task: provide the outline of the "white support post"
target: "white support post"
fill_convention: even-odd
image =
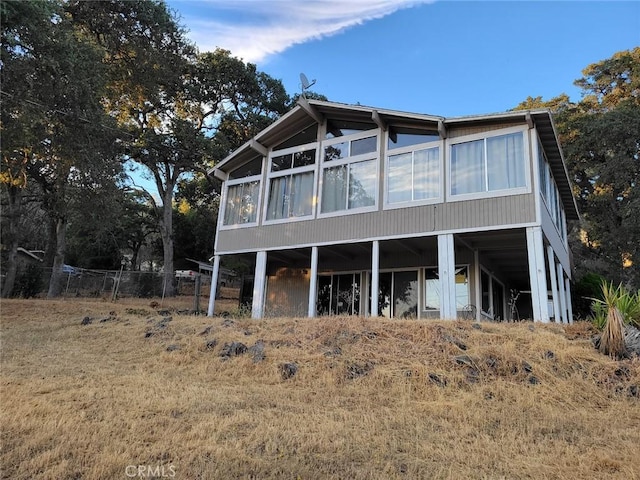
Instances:
[[[318,246],[313,246],[311,254],[310,279],[309,287],[308,308],[308,317],[312,318],[316,316],[317,281],[318,253]]]
[[[480,258],[479,251],[475,249],[474,254],[474,268],[475,300],[474,300],[476,307],[476,316],[475,320],[480,322],[482,315],[482,294],[481,275]]]
[[[377,317],[379,314],[378,308],[379,286],[379,240],[374,240],[372,244],[372,260],[371,283],[371,298],[370,313],[372,317]]]
[[[527,245],[530,281],[532,301],[533,320],[549,323],[547,292],[546,275],[544,255],[544,248],[542,234],[542,230],[540,226],[526,228]]]
[[[441,287],[441,298],[440,313],[441,319],[453,319],[457,318],[456,301],[455,274],[455,255],[453,234],[444,234],[438,236],[438,270]]]
[[[568,319],[569,323],[573,323],[573,316],[572,303],[571,294],[570,279],[567,277],[565,280],[565,288],[566,300],[568,315]]]
[[[559,292],[560,304],[561,314],[560,316],[562,323],[569,323],[568,316],[567,318],[566,298],[564,290],[564,270],[561,263],[557,262],[557,272]]]
[[[256,253],[256,262],[254,278],[254,283],[252,305],[252,318],[257,319],[262,318],[264,313],[264,303],[265,293],[266,275],[267,253],[266,251],[260,251]]]
[[[217,292],[217,286],[219,273],[220,257],[219,255],[215,255],[214,258],[212,272],[210,293],[208,307],[207,316],[212,317],[214,314],[215,300]]]
[[[556,323],[560,323],[561,319],[559,293],[555,268],[556,263],[554,254],[553,249],[549,244],[547,247],[548,262],[550,275],[551,285],[553,304],[553,313],[554,319]]]

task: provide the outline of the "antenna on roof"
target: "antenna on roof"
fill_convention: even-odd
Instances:
[[[315,79],[310,82],[304,73],[300,73],[301,88],[302,92],[302,96],[304,96],[306,90],[308,89],[316,83],[316,79]]]

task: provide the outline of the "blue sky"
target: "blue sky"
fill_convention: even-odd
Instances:
[[[300,91],[300,72],[318,81],[312,88],[333,101],[445,116],[453,116],[504,111],[513,107],[528,96],[550,98],[564,92],[577,102],[581,93],[572,85],[587,65],[611,57],[615,52],[640,46],[640,2],[587,2],[581,1],[483,2],[388,0],[170,0],[168,5],[177,12],[201,52],[221,47],[231,50],[233,55],[256,64],[260,70],[283,81],[289,95]]]

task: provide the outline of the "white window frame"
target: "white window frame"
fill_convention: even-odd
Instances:
[[[228,230],[240,228],[254,227],[258,225],[258,220],[260,216],[260,207],[262,199],[262,172],[261,174],[230,180],[226,180],[224,183],[224,191],[222,200],[221,221],[220,230]],[[256,207],[256,220],[253,222],[229,224],[224,224],[224,219],[226,214],[228,193],[229,187],[243,184],[257,182],[258,182],[258,199]]]
[[[541,178],[540,193],[543,205],[545,206],[560,237],[566,241],[567,236],[566,215],[558,187],[547,157],[542,147],[540,140],[538,138],[538,147],[539,155],[544,159],[545,179]]]
[[[411,206],[420,206],[444,202],[444,154],[445,144],[444,140],[436,140],[430,142],[412,145],[396,149],[385,151],[384,189],[384,210],[390,209],[405,208]],[[422,150],[432,149],[433,148],[438,148],[439,158],[438,167],[439,165],[439,176],[438,180],[439,192],[436,197],[425,199],[390,203],[388,192],[390,166],[389,168],[390,157],[407,153],[411,153]],[[414,163],[412,160],[412,181],[413,183],[413,175]],[[414,189],[412,184],[412,194]]]
[[[446,201],[451,202],[490,198],[531,193],[531,153],[529,142],[529,136],[525,133],[529,130],[527,125],[511,127],[458,137],[451,139],[447,139],[446,186]],[[525,182],[524,186],[515,188],[459,194],[452,195],[452,185],[451,181],[452,175],[452,168],[451,164],[452,152],[452,147],[457,144],[489,139],[495,137],[517,133],[522,133],[523,141],[523,163]],[[485,154],[485,162],[487,161],[486,154],[486,141],[484,142]]]
[[[267,182],[265,190],[265,198],[262,215],[263,219],[263,224],[267,225],[310,220],[315,218],[318,201],[318,168],[320,163],[319,159],[320,151],[318,142],[308,144],[286,148],[286,149],[271,151],[267,159]],[[296,174],[313,172],[312,211],[310,215],[300,216],[293,216],[280,219],[267,219],[272,179],[282,177],[290,177]],[[316,160],[314,164],[301,167],[291,168],[275,172],[271,172],[272,158],[306,151],[315,150]]]
[[[428,284],[425,277],[428,270],[434,270],[438,271],[438,265],[434,266],[426,266],[421,269],[421,274],[423,285],[422,293],[424,300],[421,307],[423,312],[440,312],[440,305],[437,309],[431,308],[427,308],[426,304],[427,302],[427,292]],[[472,279],[471,278],[471,265],[467,263],[460,264],[456,264],[454,268],[456,272],[462,268],[467,268],[467,303],[463,305],[458,304],[457,295],[456,296],[456,310],[460,311],[465,307],[471,303],[471,295],[472,291],[471,286]],[[437,280],[441,283],[441,278]],[[440,303],[442,302],[442,298],[440,298]]]
[[[495,320],[495,311],[493,289],[493,283],[494,281],[502,287],[503,293],[503,304],[502,308],[506,315],[507,292],[505,284],[494,275],[488,269],[481,265],[480,266],[481,275],[479,276],[480,282],[479,289],[480,297],[477,301],[477,308],[480,312],[481,316],[491,320]],[[489,278],[489,292],[490,312],[484,311],[482,303],[483,294],[482,289],[482,275],[483,271]]]
[[[379,129],[373,129],[346,136],[336,137],[324,140],[320,143],[319,150],[320,161],[319,162],[319,180],[317,210],[317,218],[323,218],[341,216],[374,211],[378,211],[379,195],[380,162],[379,161],[381,148],[382,136]],[[375,165],[376,175],[374,205],[350,209],[346,207],[348,200],[348,194],[345,200],[345,209],[322,213],[322,196],[324,180],[324,173],[325,169],[363,162],[365,161],[373,161]],[[369,137],[376,137],[376,151],[329,161],[325,161],[324,156],[324,151],[326,147],[336,144],[360,140]]]

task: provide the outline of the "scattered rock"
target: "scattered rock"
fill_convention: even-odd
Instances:
[[[328,351],[324,353],[324,356],[331,357],[337,356],[342,354],[342,352],[341,348],[336,346],[331,350]]]
[[[475,364],[473,360],[470,356],[466,355],[462,355],[454,357],[454,361],[459,365],[469,366],[470,367],[474,367],[475,369]]]
[[[147,331],[145,334],[145,338],[149,338],[155,335],[155,332],[153,331]]]
[[[85,316],[81,322],[81,325],[90,325],[92,323],[93,319],[91,317],[87,316],[86,317]]]
[[[209,334],[211,332],[212,326],[207,326],[203,331],[199,333],[200,336],[204,336]]]
[[[459,339],[457,337],[451,336],[447,334],[443,334],[442,338],[446,341],[455,345],[462,350],[465,351],[467,350],[467,346]]]
[[[533,375],[530,375],[528,378],[528,380],[529,384],[534,385],[536,385],[540,383],[539,379]]]
[[[258,340],[254,345],[248,348],[248,353],[251,354],[254,363],[259,363],[265,359],[264,347],[265,347],[264,341]]]
[[[222,322],[222,326],[225,327],[230,327],[234,326],[235,322],[232,320],[228,318],[224,318],[226,319]]]
[[[639,385],[630,385],[628,388],[628,396],[631,397],[636,398],[640,398],[640,388],[637,386]]]
[[[154,309],[158,308],[160,306],[159,302],[155,301],[151,301],[153,302],[150,302],[149,306]]]
[[[531,373],[533,369],[531,365],[527,362],[523,360],[521,363],[522,369],[527,373]]]
[[[546,359],[554,359],[555,357],[555,355],[553,351],[549,350],[545,352],[544,357]]]
[[[205,347],[208,350],[212,350],[216,347],[218,343],[216,339],[213,339],[206,342]]]
[[[627,325],[625,328],[625,343],[629,356],[634,356],[632,355],[640,356],[640,330],[631,325]]]
[[[172,344],[168,346],[167,345],[166,351],[170,352],[174,351],[182,349],[181,348],[181,346],[177,344]]]
[[[472,326],[472,328],[479,330],[482,330],[482,327],[480,323],[473,323]]]
[[[234,342],[230,343],[225,343],[219,356],[228,358],[244,354],[247,350],[247,346],[240,342]]]
[[[171,315],[171,311],[167,309],[162,309],[164,310],[159,310],[157,311],[158,315],[165,317],[169,317]]]
[[[535,328],[533,324],[529,324],[531,325],[528,325],[528,329],[532,332],[536,331],[535,330]]]
[[[352,363],[348,364],[346,368],[346,379],[355,379],[360,377],[365,376],[373,369],[373,364],[369,362],[362,363],[364,364]]]
[[[292,377],[296,374],[298,370],[298,366],[297,364],[292,362],[293,363],[284,363],[279,365],[279,369],[283,380],[286,380]]]
[[[478,383],[480,379],[480,373],[477,368],[473,367],[471,367],[467,369],[466,375],[466,379],[467,383]]]
[[[499,360],[493,356],[491,354],[486,360],[485,362],[487,366],[488,367],[494,370],[496,370],[498,366],[499,362]]]
[[[447,381],[445,378],[441,377],[438,375],[433,373],[429,373],[428,376],[430,382],[435,384],[440,387],[443,388],[447,385]]]

